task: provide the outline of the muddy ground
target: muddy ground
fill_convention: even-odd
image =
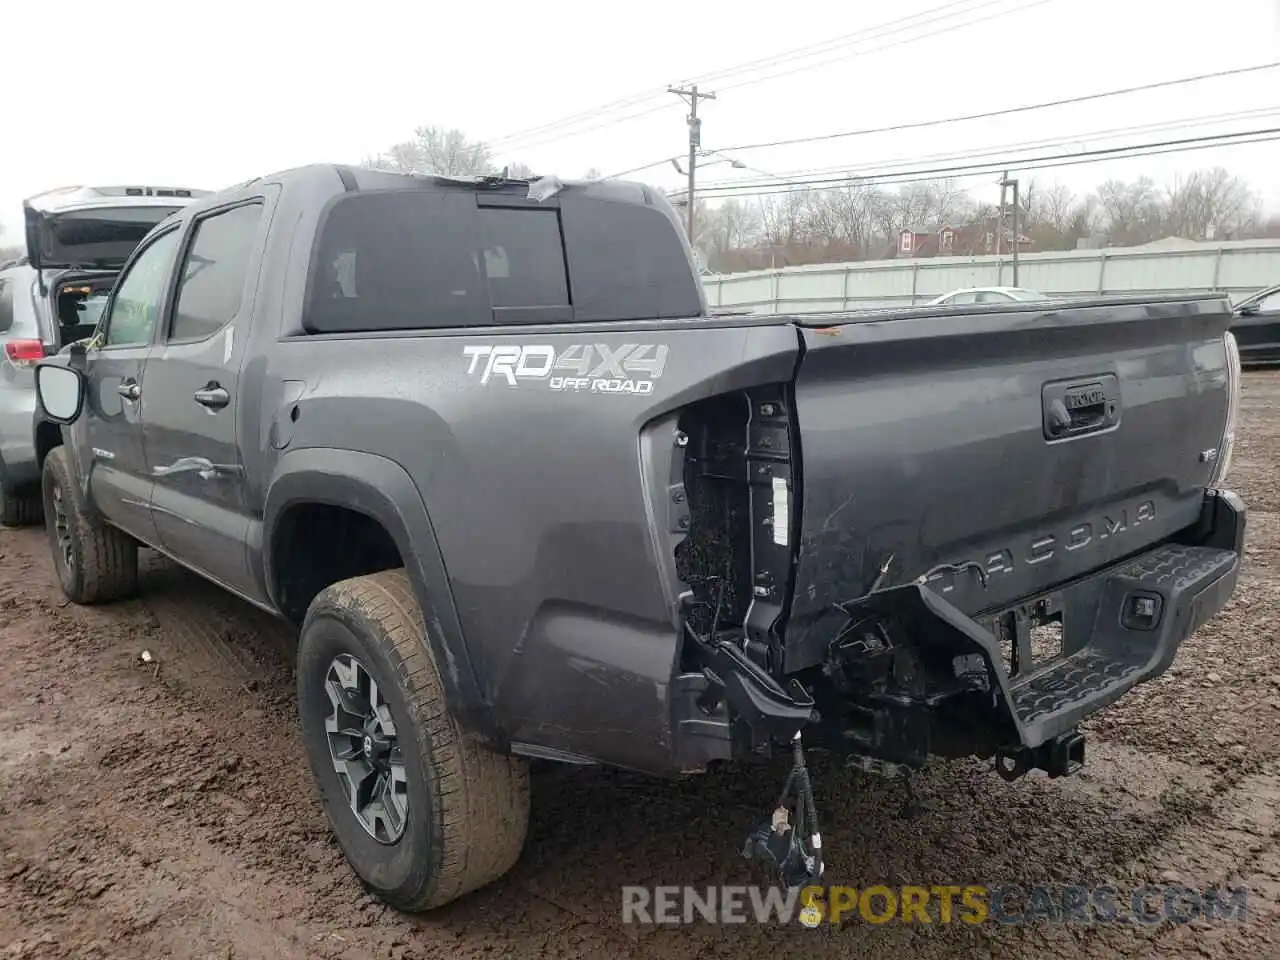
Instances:
[[[1053,782],[1038,776],[1007,785],[981,764],[956,764],[927,772],[921,790],[932,809],[915,820],[899,819],[899,786],[819,765],[816,783],[832,884],[1114,885],[1122,902],[1145,883],[1249,888],[1245,919],[1142,925],[848,923],[815,931],[792,925],[645,927],[620,922],[621,885],[752,883],[756,879],[737,855],[744,836],[780,784],[779,770],[664,784],[612,772],[551,769],[535,773],[533,820],[525,854],[508,878],[425,919],[400,916],[367,896],[344,865],[313,795],[294,717],[289,630],[166,562],[149,559],[142,598],[103,609],[68,607],[54,585],[46,542],[39,530],[0,530],[0,957],[360,958],[641,957],[683,958],[801,956],[879,957],[1044,956],[1280,957],[1280,658],[1276,622],[1280,601],[1280,373],[1246,377],[1244,423],[1232,478],[1251,506],[1247,567],[1231,607],[1191,639],[1166,677],[1138,689],[1090,725],[1090,761],[1079,776]],[[145,648],[157,663],[137,662]]]

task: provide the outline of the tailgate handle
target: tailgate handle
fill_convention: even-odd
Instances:
[[[1114,375],[1108,374],[1086,380],[1058,381],[1045,384],[1042,390],[1044,436],[1049,440],[1057,440],[1105,430],[1117,425],[1121,416],[1118,380]]]

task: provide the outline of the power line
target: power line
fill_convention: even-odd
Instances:
[[[710,149],[699,151],[699,157],[712,156],[717,156],[739,169],[745,169],[764,177],[779,179],[778,175],[746,164],[736,158],[731,157],[719,150]],[[599,179],[606,180],[617,179],[655,167],[668,164],[679,160],[680,156],[666,156],[654,161],[607,175]],[[733,183],[737,181],[724,180],[722,181],[713,181],[713,183]],[[844,168],[835,168],[841,170]]]
[[[1001,163],[1013,163],[1009,154],[1038,148],[1063,146],[1093,140],[1103,140],[1138,133],[1154,133],[1247,119],[1259,119],[1280,114],[1280,104],[1266,107],[1139,125],[1131,125],[1028,141],[1022,141],[962,152],[947,152],[860,162],[856,165],[843,165],[787,171],[781,174],[764,174],[770,179],[795,180],[826,175],[851,175],[864,170],[882,170],[888,167],[912,166],[927,161],[947,161],[995,156],[1001,157]],[[751,187],[764,181],[741,178],[708,181],[703,187]],[[621,176],[658,165],[653,163],[616,175]]]
[[[792,49],[772,56],[744,62],[701,76],[684,79],[681,84],[704,83],[765,67],[776,61],[784,61],[806,53],[821,53],[880,29],[909,22],[932,13],[973,2],[973,0],[951,0],[940,6],[814,44]],[[565,126],[573,126],[580,122],[597,118],[602,114],[639,105],[662,96],[667,91],[660,87],[650,89],[504,136],[488,141],[491,147],[503,146],[532,137],[540,136]],[[981,7],[1003,0],[988,0]],[[636,116],[642,116],[657,110],[650,110]]]
[[[987,119],[1093,101],[1101,99],[1199,82],[1212,79],[1249,74],[1280,67],[1280,60],[1268,63],[1207,73],[1033,104],[1027,104],[991,111],[919,121],[812,136],[729,146],[723,149],[739,152],[804,144],[854,137],[932,127],[976,120]]]
[[[1009,0],[986,0],[967,10],[944,14],[940,17],[928,16],[974,2],[974,0],[952,0],[938,6],[866,28],[861,29],[822,41],[736,65],[689,79],[685,82],[709,83],[728,79],[743,73],[749,73],[798,59],[804,59],[832,51],[862,39],[878,39],[880,35],[868,36],[889,27],[899,27],[899,30],[889,30],[888,35],[899,32],[904,24],[907,28],[923,25],[963,13],[971,13]]]
[[[962,23],[945,25],[935,30],[862,51],[853,51],[859,55],[883,51],[956,30],[974,26],[991,20],[1026,11],[1049,2],[1052,0],[1030,0],[1020,6],[1006,10],[1002,10]],[[743,80],[719,87],[723,91],[738,89],[745,86],[789,76],[802,71],[821,67],[847,58],[850,54],[843,54],[816,63],[756,78]],[[964,13],[972,13],[981,8],[975,8]],[[946,18],[939,17],[925,23]]]
[[[656,96],[661,91],[653,91],[572,115],[559,121],[553,121],[523,133],[497,138],[487,142],[491,149],[510,149],[516,143],[519,149],[529,149],[549,143],[572,138],[671,109],[672,105],[663,103],[564,133],[555,132],[562,127],[572,127],[584,121],[596,118],[608,110],[640,105]],[[781,73],[742,80],[721,89],[734,89],[826,65],[853,54],[863,56],[895,48],[940,34],[976,25],[998,17],[1032,8],[1052,0],[1031,0],[1020,7],[1001,11],[966,22],[949,24],[939,29],[866,49],[854,51],[810,65],[803,65]],[[849,39],[860,36],[955,5],[951,3],[924,11],[919,14],[846,35]],[[714,79],[752,72],[760,68],[751,65],[763,61],[754,61],[735,68],[729,68],[707,76]],[[989,0],[979,6],[949,16],[968,14],[1003,0]],[[946,17],[934,17],[907,26],[920,26]],[[881,35],[886,36],[902,32],[906,27]],[[698,83],[706,82],[706,78],[699,78]],[[864,37],[864,39],[880,39],[880,37]],[[819,47],[834,41],[824,41]]]
[[[656,167],[656,166],[665,165],[679,159],[679,156],[667,156],[655,161],[614,173],[600,179],[609,180],[616,179]]]
[[[603,114],[633,106],[638,106],[666,92],[663,87],[651,90],[615,100],[562,118],[486,141],[490,148],[504,147],[508,144],[545,134],[563,126],[573,126],[577,122],[593,119]]]
[[[907,171],[897,174],[855,176],[838,178],[798,179],[761,187],[704,187],[702,192],[719,199],[741,196],[758,196],[804,192],[815,188],[830,189],[855,186],[881,186],[952,179],[961,179],[1001,173],[1007,168],[1025,171],[1069,166],[1123,159],[1189,152],[1223,146],[1235,146],[1280,141],[1280,127],[1271,128],[1089,151],[1049,155],[1010,162],[1004,161]]]
[[[995,156],[1001,157],[1000,164],[1010,165],[1009,154],[1045,147],[1064,146],[1072,143],[1103,139],[1138,133],[1152,133],[1246,119],[1259,119],[1280,114],[1280,104],[1264,107],[1137,125],[1132,125],[1061,135],[1050,138],[1002,144],[970,151],[920,154],[818,168],[809,168],[785,171],[779,175],[740,164],[743,168],[751,170],[772,181],[795,181],[827,175],[856,175],[861,171],[875,171],[896,167],[911,166],[928,161],[947,161]],[[679,156],[665,156],[653,161],[610,174],[602,179],[618,179],[678,160]],[[769,182],[750,178],[712,180],[704,183],[704,189],[727,187],[744,189]],[[725,156],[723,151],[710,149],[702,152]]]
[[[747,170],[760,176],[777,180],[783,180],[787,178],[749,165],[734,157],[728,155],[722,151],[713,149],[704,151],[704,153],[717,156],[731,164],[734,168]]]
[[[1010,162],[1003,160],[974,164],[906,171],[896,174],[872,174],[833,178],[798,179],[761,187],[739,187],[703,188],[705,192],[721,197],[800,192],[813,189],[863,185],[871,186],[985,176],[1012,168],[1022,171],[1173,153],[1187,152],[1221,146],[1231,146],[1280,140],[1280,128],[1269,128],[1207,137],[1139,144],[1099,150],[1048,155]]]

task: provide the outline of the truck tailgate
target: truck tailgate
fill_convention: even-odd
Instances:
[[[843,616],[834,605],[932,572],[930,586],[970,617],[993,612],[1147,548],[1195,522],[1217,461],[1228,410],[1229,378],[1225,334],[1231,319],[1225,299],[1106,301],[969,308],[922,308],[839,319],[796,319],[804,349],[796,377],[794,402],[800,454],[798,554],[783,666],[789,672],[817,664]]]

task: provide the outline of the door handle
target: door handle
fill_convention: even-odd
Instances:
[[[131,401],[137,401],[140,397],[140,388],[136,381],[125,381],[118,385],[117,390],[118,394],[125,399]]]
[[[227,390],[216,383],[212,382],[201,389],[194,392],[193,398],[196,402],[210,409],[221,409],[229,404],[230,396]]]

